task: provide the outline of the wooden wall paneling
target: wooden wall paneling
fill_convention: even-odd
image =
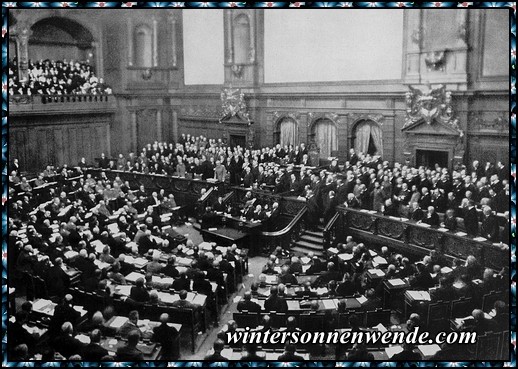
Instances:
[[[63,129],[57,128],[55,128],[54,131],[55,142],[56,152],[56,161],[59,163],[64,163],[65,161],[65,151],[64,138],[64,134]]]

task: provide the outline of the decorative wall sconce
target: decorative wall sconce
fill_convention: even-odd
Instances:
[[[444,71],[444,65],[446,60],[445,55],[446,57],[446,50],[442,50],[444,51],[438,51],[430,52],[425,55],[425,61],[428,71],[436,71],[441,70],[439,71]]]

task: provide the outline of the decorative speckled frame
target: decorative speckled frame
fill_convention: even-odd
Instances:
[[[516,361],[516,159],[516,3],[512,2],[426,2],[422,3],[406,2],[256,2],[249,3],[243,2],[88,2],[84,3],[74,2],[2,2],[2,184],[3,188],[2,203],[2,276],[2,365],[12,367],[71,367],[75,366],[84,367],[254,367],[392,367],[400,366],[415,367],[515,367]],[[392,8],[396,7],[409,8],[510,8],[510,63],[510,102],[509,106],[510,122],[510,137],[511,201],[511,266],[510,270],[511,310],[510,361],[506,362],[435,362],[431,361],[413,362],[354,362],[312,361],[301,363],[279,362],[221,362],[189,361],[167,362],[163,361],[143,362],[41,362],[37,361],[23,362],[8,362],[6,353],[7,341],[8,304],[7,269],[7,242],[8,162],[8,83],[7,79],[8,51],[8,8],[64,8],[68,7],[81,8],[225,8],[239,7],[260,8],[317,8],[321,7],[334,8]],[[508,29],[501,29],[503,34]]]

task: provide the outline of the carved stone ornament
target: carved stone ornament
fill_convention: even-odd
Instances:
[[[441,70],[439,71],[444,71],[444,69],[446,58],[446,52],[447,51],[444,50],[440,51],[435,51],[427,53],[424,58],[428,71],[436,71]]]
[[[355,122],[365,120],[370,120],[375,122],[381,126],[383,125],[384,117],[382,114],[370,114],[355,113],[351,114],[352,121]]]
[[[246,105],[244,93],[239,89],[235,89],[231,87],[223,89],[221,93],[222,111],[222,116],[219,121],[220,123],[224,120],[227,120],[231,118],[236,117],[251,124],[248,109]]]
[[[273,117],[275,121],[277,121],[281,118],[290,118],[296,121],[300,118],[300,114],[298,113],[288,112],[284,112],[274,111],[273,113]]]
[[[431,124],[435,120],[448,125],[459,133],[460,138],[464,136],[464,132],[458,127],[458,119],[454,117],[454,113],[452,105],[452,96],[451,91],[446,91],[444,84],[432,89],[430,84],[428,84],[427,90],[423,91],[409,86],[410,91],[406,93],[406,120],[403,129],[423,119],[427,124]]]
[[[307,114],[309,118],[308,121],[308,126],[312,125],[314,122],[320,119],[328,119],[332,121],[336,124],[339,116],[335,113],[315,113],[311,112]]]

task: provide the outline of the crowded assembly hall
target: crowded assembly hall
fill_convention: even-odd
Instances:
[[[426,361],[509,360],[509,227],[510,175],[508,151],[508,40],[500,31],[510,23],[507,9],[431,10],[284,10],[237,8],[231,9],[9,10],[9,123],[8,198],[8,296],[7,353],[9,361],[152,361],[156,360],[261,361]],[[476,333],[476,343],[403,343],[314,341],[316,333],[377,332],[410,333],[417,329],[434,334]],[[301,340],[234,342],[232,333],[298,332]]]

